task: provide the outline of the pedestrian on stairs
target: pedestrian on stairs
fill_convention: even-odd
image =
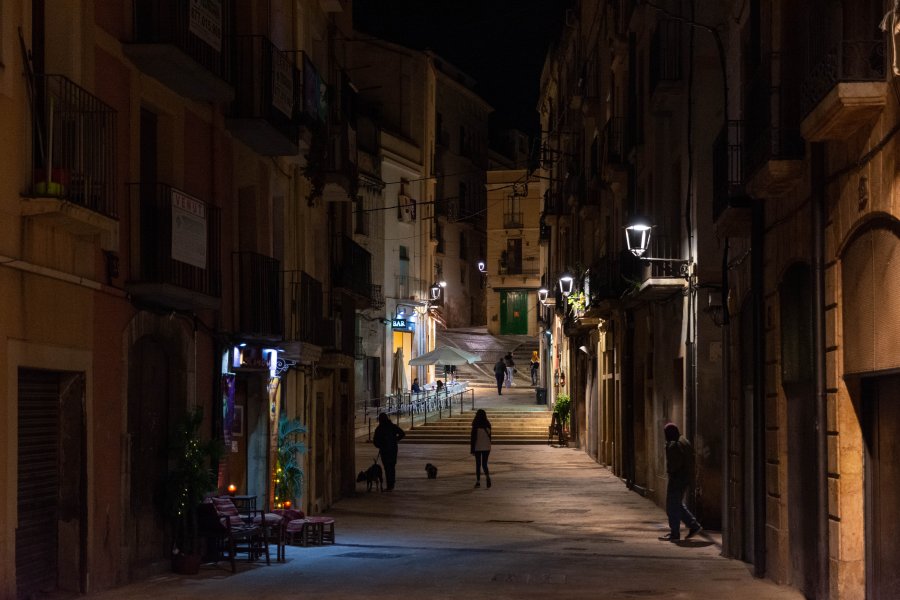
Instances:
[[[513,377],[515,370],[515,364],[511,353],[507,353],[504,358],[506,369],[507,374],[506,381],[506,387],[508,388],[512,386],[513,381]]]
[[[494,366],[494,372],[496,380],[498,392],[498,395],[502,395],[502,389],[506,375],[506,367],[505,362],[501,357]]]
[[[530,362],[530,368],[531,382],[532,386],[536,386],[538,382],[539,360],[539,355],[537,350],[533,350]]]
[[[486,415],[486,413],[483,409],[479,409],[476,414],[473,420],[470,438],[470,451],[475,457],[476,478],[475,489],[480,487],[481,473],[482,469],[486,478],[486,484],[487,488],[491,488],[491,480],[488,467],[488,459],[491,448],[491,424]]]

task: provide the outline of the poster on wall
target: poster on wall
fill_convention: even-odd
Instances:
[[[173,189],[171,193],[172,235],[171,259],[205,269],[207,260],[207,230],[206,207],[204,203],[188,195]]]
[[[222,375],[222,388],[223,410],[223,437],[225,446],[230,448],[232,437],[235,409],[234,401],[235,383],[235,374],[226,373]]]

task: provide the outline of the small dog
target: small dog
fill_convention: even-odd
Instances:
[[[381,466],[376,461],[374,464],[364,471],[360,471],[357,477],[357,482],[361,482],[365,481],[367,486],[367,492],[371,492],[373,488],[376,484],[379,492],[383,491],[383,471]]]
[[[435,466],[428,462],[425,467],[428,479],[436,479],[438,470]]]

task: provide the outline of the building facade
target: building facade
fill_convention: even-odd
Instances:
[[[546,282],[568,271],[576,282],[568,298],[556,287],[547,303],[550,394],[570,393],[577,404],[571,434],[580,447],[623,477],[629,486],[661,503],[666,471],[659,428],[671,419],[693,440],[698,456],[695,484],[688,497],[706,527],[722,528],[724,553],[752,564],[756,573],[818,598],[890,597],[895,585],[890,564],[898,557],[889,505],[895,496],[887,443],[897,423],[887,398],[895,392],[897,350],[891,339],[897,280],[888,270],[898,239],[894,161],[898,115],[892,33],[898,16],[884,2],[780,3],[757,1],[726,3],[631,2],[577,3],[567,16],[565,30],[549,54],[542,79],[543,175],[547,180],[542,217]],[[627,250],[624,228],[638,216],[650,221],[650,243],[637,259]]]

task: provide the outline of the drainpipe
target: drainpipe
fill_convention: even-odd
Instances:
[[[764,202],[755,202],[753,208],[751,242],[751,277],[753,324],[753,365],[754,363],[752,420],[753,430],[753,502],[754,576],[762,578],[766,573],[766,549],[765,545],[766,511],[766,483],[765,472],[766,460],[765,437],[765,348],[766,340],[764,290]]]
[[[818,597],[828,599],[830,590],[828,523],[828,470],[827,447],[827,392],[825,350],[826,338],[825,313],[825,278],[824,274],[825,256],[824,234],[825,220],[825,149],[823,143],[812,143],[811,148],[812,241],[814,306],[813,311],[814,321],[813,328],[816,407],[818,488],[817,493],[818,526],[817,547],[818,577]]]
[[[723,554],[728,557],[733,554],[729,551],[731,538],[729,512],[730,498],[729,494],[731,473],[730,466],[731,406],[731,354],[730,317],[728,305],[729,281],[728,275],[729,251],[729,240],[726,236],[724,242],[721,281],[722,322],[722,372],[721,372],[723,423],[724,430],[722,436],[722,498],[721,502],[722,542]]]

